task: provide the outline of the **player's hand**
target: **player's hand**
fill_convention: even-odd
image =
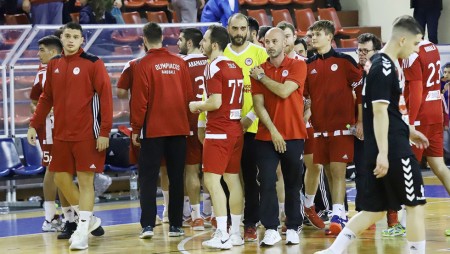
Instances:
[[[246,116],[242,118],[241,118],[240,122],[244,132],[246,132],[248,128],[252,125],[253,121],[249,118]]]
[[[132,142],[134,146],[139,147],[141,146],[140,141],[139,135],[137,134],[132,134]]]
[[[257,78],[258,74],[263,73],[264,73],[264,70],[259,66],[257,66],[253,68],[250,71],[250,76],[255,79],[257,80]]]
[[[387,154],[381,153],[379,153],[377,157],[376,166],[376,167],[373,172],[376,177],[377,178],[381,178],[385,176],[387,174],[389,166],[388,157],[387,159]]]
[[[96,149],[100,152],[104,151],[105,150],[109,147],[109,137],[105,137],[99,136],[97,139]]]
[[[416,147],[420,149],[424,149],[428,147],[429,146],[429,142],[425,135],[418,131],[414,129],[410,130],[410,140]]]
[[[204,127],[198,127],[197,134],[198,132],[198,138],[201,144],[202,143],[203,145],[204,141],[206,132],[206,128]]]
[[[286,143],[281,134],[276,130],[272,132],[271,131],[271,135],[272,141],[274,145],[276,151],[280,153],[284,153],[286,150]]]
[[[356,128],[356,137],[361,140],[365,139],[364,138],[363,129],[363,125],[362,121],[358,121],[355,126]]]
[[[193,101],[189,103],[189,108],[192,113],[201,113],[201,110],[198,109],[198,107],[201,102],[199,101]]]
[[[30,144],[34,146],[36,145],[36,138],[37,134],[35,128],[31,127],[28,130],[27,135],[27,139],[29,143]]]
[[[31,5],[30,0],[24,0],[22,3],[22,10],[27,13],[30,13],[31,9]]]

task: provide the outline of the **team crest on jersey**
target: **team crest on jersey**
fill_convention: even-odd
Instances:
[[[73,74],[76,75],[78,75],[80,72],[80,68],[79,67],[75,67],[73,70]]]
[[[245,59],[245,63],[247,66],[251,66],[253,64],[253,60],[251,58],[247,58]]]
[[[282,77],[287,77],[289,73],[288,70],[283,70],[282,75]]]
[[[337,64],[333,64],[331,67],[332,72],[333,71],[336,71],[338,69],[338,65]]]

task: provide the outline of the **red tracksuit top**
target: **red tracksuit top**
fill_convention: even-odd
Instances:
[[[188,117],[189,112],[188,102],[194,99],[190,75],[187,64],[182,58],[171,53],[162,47],[157,49],[150,49],[144,57],[138,60],[133,71],[133,80],[131,102],[131,125],[133,130],[133,134],[138,134],[142,132],[142,138],[149,138],[184,135],[188,136],[190,132]]]
[[[46,78],[47,78],[43,93],[40,97],[36,110],[29,126],[34,128],[38,127],[44,123],[47,115],[53,106],[55,120],[54,129],[54,139],[64,141],[79,141],[95,139],[99,136],[108,137],[112,126],[112,91],[109,77],[103,62],[98,57],[85,52],[81,48],[76,54],[68,56],[63,54],[52,59],[48,64]]]

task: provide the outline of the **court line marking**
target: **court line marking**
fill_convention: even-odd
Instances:
[[[203,235],[207,233],[211,233],[210,232],[209,230],[201,233],[196,234],[192,236],[188,237],[184,239],[179,243],[177,247],[180,252],[184,254],[190,254],[190,252],[186,251],[184,247],[185,244],[189,241],[196,237]]]

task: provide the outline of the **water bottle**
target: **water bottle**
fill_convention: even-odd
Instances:
[[[360,138],[357,136],[356,125],[352,125],[348,124],[346,126],[350,133],[356,137],[360,140],[363,140],[363,138]]]
[[[130,200],[137,200],[139,198],[138,187],[138,175],[134,172],[136,171],[132,171],[131,175],[130,176]]]

